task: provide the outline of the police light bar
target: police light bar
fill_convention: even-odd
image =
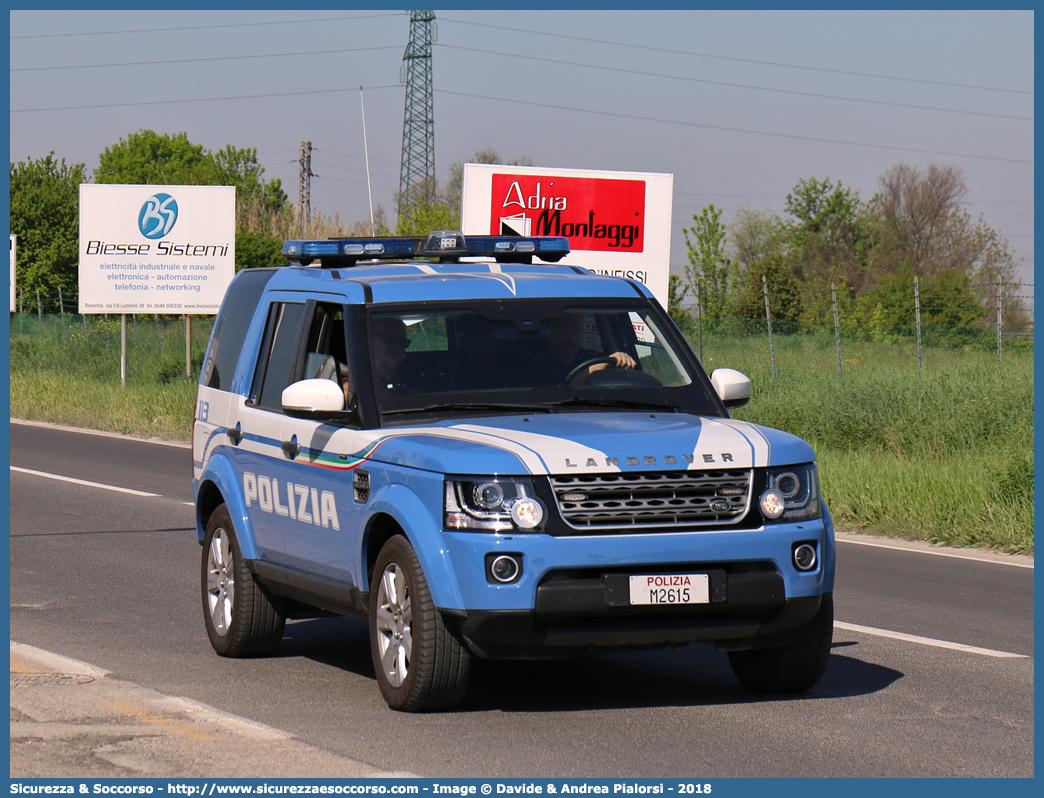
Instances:
[[[426,237],[393,238],[389,237],[328,239],[324,240],[287,240],[283,246],[283,254],[288,260],[306,265],[318,259],[325,266],[349,266],[360,260],[381,260],[411,258],[436,258],[441,262],[456,262],[462,257],[492,257],[501,262],[516,262],[531,263],[534,257],[547,262],[557,262],[570,252],[568,239],[561,237],[465,236],[459,231],[434,231]]]

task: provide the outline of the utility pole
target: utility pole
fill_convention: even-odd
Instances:
[[[404,54],[399,80],[406,85],[398,210],[400,217],[418,199],[435,200],[433,92],[432,69],[432,45],[436,37],[434,12],[430,10],[415,11],[411,12],[410,39]]]
[[[301,143],[301,153],[299,161],[300,167],[300,183],[299,202],[301,209],[305,227],[310,223],[310,178],[314,175],[311,170],[311,151],[312,149],[310,141],[305,141]]]

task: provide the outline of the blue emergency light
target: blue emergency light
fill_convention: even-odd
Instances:
[[[569,253],[569,239],[562,237],[466,236],[460,231],[433,231],[426,237],[359,237],[318,240],[287,240],[283,246],[283,255],[290,261],[307,265],[318,259],[324,266],[335,267],[351,266],[362,260],[382,260],[412,258],[435,258],[442,262],[458,262],[461,257],[491,257],[500,262],[531,263],[534,257],[547,262],[558,262]]]

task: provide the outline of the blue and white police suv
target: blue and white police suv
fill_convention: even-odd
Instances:
[[[197,531],[202,548],[201,589],[206,629],[216,653],[234,658],[271,654],[280,643],[286,619],[338,614],[368,620],[377,684],[390,707],[411,712],[452,707],[463,698],[474,658],[545,658],[604,648],[672,647],[702,640],[725,652],[739,681],[754,691],[803,692],[817,683],[829,658],[833,623],[834,537],[810,445],[790,434],[731,419],[727,410],[749,402],[750,381],[730,368],[708,374],[645,286],[559,263],[569,252],[564,238],[474,237],[442,230],[426,238],[375,238],[285,242],[288,267],[243,269],[231,283],[214,326],[199,384],[193,438]]]

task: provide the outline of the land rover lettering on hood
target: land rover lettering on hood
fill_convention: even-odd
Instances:
[[[455,230],[417,238],[359,238],[285,242],[286,267],[245,269],[233,280],[216,319],[200,379],[193,436],[193,461],[204,625],[215,652],[228,658],[267,655],[279,648],[286,620],[342,614],[367,621],[377,684],[390,708],[407,711],[445,710],[464,700],[472,663],[478,659],[557,658],[588,650],[711,644],[727,657],[738,680],[753,691],[800,692],[815,686],[829,659],[833,619],[834,537],[811,446],[791,434],[730,418],[729,411],[750,401],[750,380],[725,367],[708,375],[668,316],[642,284],[568,265],[569,240],[552,237],[466,236]]]

